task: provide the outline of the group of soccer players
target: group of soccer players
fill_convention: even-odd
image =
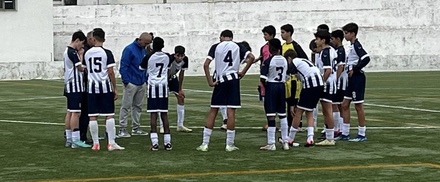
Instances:
[[[357,136],[349,141],[366,141],[365,132],[365,117],[362,105],[365,88],[365,76],[362,70],[369,62],[369,57],[356,38],[358,26],[351,22],[341,29],[330,33],[328,29],[318,29],[311,47],[315,57],[310,62],[299,44],[292,40],[293,26],[289,24],[281,26],[281,38],[287,42],[281,44],[280,40],[275,37],[276,31],[273,26],[264,27],[263,32],[266,43],[261,49],[258,59],[251,53],[251,47],[245,42],[234,42],[232,30],[223,30],[220,35],[220,42],[211,46],[204,64],[204,72],[209,86],[214,87],[211,99],[211,108],[208,114],[203,132],[202,144],[196,150],[207,151],[215,119],[220,108],[224,121],[222,128],[226,130],[226,151],[234,151],[239,149],[235,145],[235,110],[241,107],[240,90],[240,80],[246,73],[252,64],[261,60],[260,93],[264,99],[264,108],[267,118],[267,144],[259,149],[264,150],[276,150],[275,142],[276,128],[275,118],[278,114],[281,125],[281,136],[278,140],[282,145],[282,149],[288,150],[290,146],[298,146],[294,143],[304,111],[307,123],[307,141],[305,146],[315,146],[314,133],[316,126],[314,119],[318,102],[321,101],[325,124],[325,139],[315,145],[335,145],[335,132],[340,140],[349,140],[350,115],[349,106],[353,101],[359,118],[359,131]],[[117,90],[114,71],[115,61],[111,51],[104,48],[105,34],[101,28],[93,29],[94,46],[83,54],[82,47],[86,37],[80,30],[72,35],[72,41],[64,53],[65,81],[65,93],[67,98],[66,131],[66,147],[90,147],[94,150],[100,150],[97,116],[105,116],[109,151],[126,149],[115,142],[116,134],[114,115],[114,102],[117,98]],[[176,70],[171,63],[176,62],[188,65],[183,46],[176,46],[176,54],[171,55],[162,51],[164,47],[164,40],[156,36],[152,42],[152,52],[144,57],[138,69],[147,70],[148,75],[147,108],[151,121],[151,150],[159,150],[159,141],[157,131],[157,121],[159,117],[163,122],[164,150],[172,150],[168,116],[168,92],[170,91],[180,97],[179,103],[183,104],[184,95],[181,91],[181,82],[175,78]],[[89,124],[93,145],[89,145],[79,140],[78,120],[81,112],[82,92],[87,92]],[[342,42],[344,38],[352,43],[347,57]],[[215,73],[211,75],[209,67],[213,60],[215,65]],[[83,80],[83,71],[88,73],[87,82]],[[244,68],[240,72],[240,64],[245,64]],[[339,110],[340,114],[332,114]],[[334,130],[341,127],[341,131]]]

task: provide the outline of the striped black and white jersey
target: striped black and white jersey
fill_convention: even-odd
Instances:
[[[231,41],[223,41],[213,45],[210,49],[207,58],[211,60],[215,60],[215,70],[216,76],[215,80],[222,82],[224,81],[224,76],[235,75],[236,78],[238,78],[237,74],[238,74],[240,66],[241,60],[244,60],[250,52],[244,46],[240,45],[235,42]]]
[[[262,67],[260,72],[260,78],[261,78],[267,81],[265,82],[278,83],[283,83],[286,81],[287,75],[288,66],[287,61],[283,56],[279,55],[275,55],[275,56],[270,57],[262,63]]]
[[[370,60],[368,53],[363,49],[363,47],[357,38],[351,45],[349,49],[349,52],[347,58],[346,66],[348,70],[352,70],[354,66],[355,67],[358,66],[359,63],[364,60],[367,60],[367,62],[364,62],[361,67],[361,71],[363,67],[367,65]]]
[[[330,69],[331,73],[328,78],[327,81],[328,82],[335,82],[336,80],[336,63],[338,55],[334,49],[334,48],[333,48],[329,46],[321,50],[320,55],[320,59],[318,60],[322,62],[322,67],[318,66],[317,66],[319,69],[321,74],[324,75],[325,68],[326,69]]]
[[[296,72],[300,77],[302,82],[303,88],[309,88],[313,87],[324,86],[324,84],[320,71],[317,67],[313,65],[313,63],[306,59],[300,58],[295,58],[294,60],[293,58],[291,65],[290,64],[292,71],[290,72]]]
[[[337,54],[338,56],[336,64],[336,73],[337,71],[337,67],[342,66],[340,65],[344,66],[344,70],[341,74],[339,78],[337,80],[337,88],[340,90],[346,90],[347,85],[348,81],[348,75],[346,71],[345,70],[346,60],[347,58],[344,46],[343,47],[342,45],[337,48]]]
[[[77,66],[81,65],[81,61],[79,60],[79,56],[77,52],[74,48],[68,46],[64,52],[63,56],[64,64],[64,77],[65,89],[66,93],[74,93],[83,92],[85,91],[83,79],[83,72],[80,72]]]
[[[182,61],[178,62],[175,59],[174,55],[171,55],[171,65],[169,71],[170,69],[170,75],[175,75],[181,70],[186,70],[188,69],[189,61],[187,56],[184,57]]]
[[[147,98],[168,98],[168,70],[171,65],[171,56],[167,53],[159,51],[144,57],[139,67],[142,70],[147,70],[148,74],[148,89]]]
[[[88,93],[96,94],[105,93],[110,93],[114,90],[111,83],[108,73],[108,69],[113,67],[116,65],[115,62],[114,57],[111,51],[102,47],[91,47],[85,54],[84,58],[86,66],[88,73]]]

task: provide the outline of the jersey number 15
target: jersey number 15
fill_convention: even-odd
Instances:
[[[96,57],[92,58],[92,57],[88,59],[89,63],[89,73],[100,73],[102,70],[102,58],[100,57]]]

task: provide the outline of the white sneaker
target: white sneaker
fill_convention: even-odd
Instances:
[[[108,147],[108,151],[119,150],[124,150],[125,148],[118,145],[119,144],[113,143],[115,144],[108,144],[107,149]]]
[[[144,136],[148,135],[148,133],[140,129],[134,129],[136,130],[132,130],[132,134],[133,136],[136,135],[144,135]]]
[[[220,129],[225,130],[227,130],[227,124],[223,124],[220,128]]]
[[[266,150],[275,151],[276,149],[276,148],[275,144],[268,144],[268,145],[260,147],[260,150]]]
[[[160,129],[159,133],[162,134],[164,133],[164,128],[162,127],[160,127]]]
[[[177,129],[178,132],[192,132],[192,129],[190,129],[184,126],[178,126]]]
[[[334,140],[330,140],[326,139],[320,142],[315,144],[317,146],[334,146],[335,145],[335,141]]]
[[[200,146],[196,148],[196,150],[205,152],[208,151],[208,145],[206,144],[201,144]]]
[[[234,145],[230,146],[231,145],[226,145],[225,150],[229,152],[237,150],[239,150],[239,148]]]
[[[125,130],[127,129],[120,129],[119,133],[116,135],[116,138],[128,138],[132,136]]]
[[[283,142],[282,147],[283,150],[289,150],[290,149],[289,144],[288,142]]]

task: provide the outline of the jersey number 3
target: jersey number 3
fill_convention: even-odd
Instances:
[[[278,77],[273,80],[277,81],[281,81],[283,76],[284,67],[276,67],[276,71],[279,71],[278,76]]]
[[[100,57],[96,57],[92,58],[92,57],[88,59],[89,63],[89,72],[92,73],[100,73],[102,70],[102,58]]]
[[[233,51],[229,50],[226,55],[223,61],[229,64],[227,65],[229,66],[233,66],[232,52]]]

